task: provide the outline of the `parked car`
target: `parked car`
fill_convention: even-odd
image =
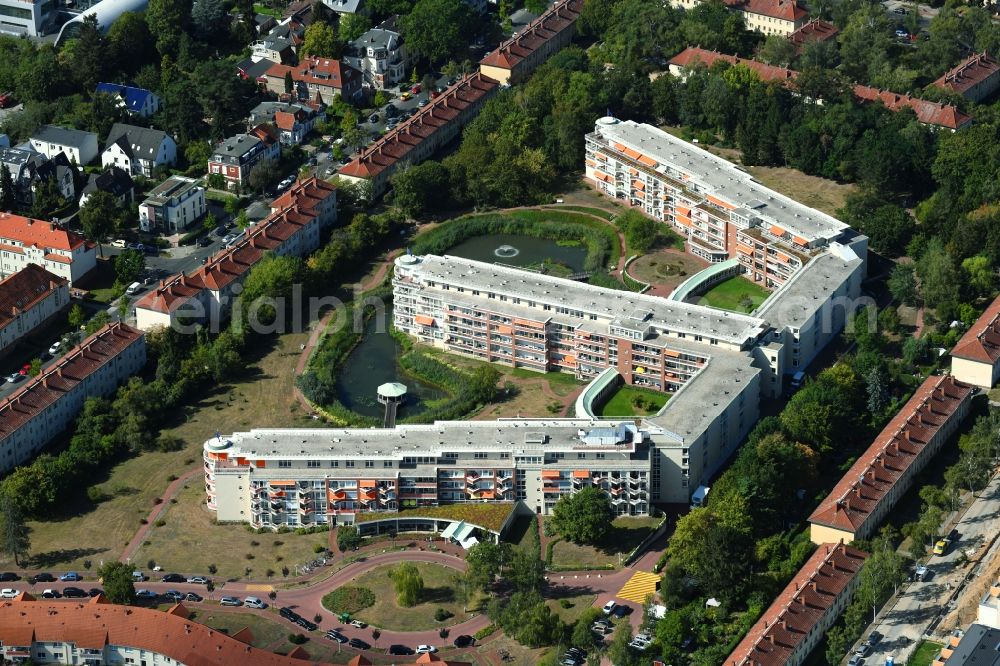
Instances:
[[[609,600],[602,608],[603,614],[609,614],[619,605],[613,600]]]
[[[127,247],[127,242],[123,239],[116,239],[111,242],[111,247],[119,248],[123,249]]]
[[[414,94],[415,95],[421,93],[422,89],[422,88],[421,84],[417,83],[419,84],[414,84],[410,89],[410,93]]]
[[[295,624],[309,631],[313,631],[317,629],[318,625],[311,621],[303,617],[299,617],[295,620]]]
[[[242,606],[242,601],[240,598],[231,596],[223,596],[220,600],[220,605],[225,606]]]
[[[909,37],[909,33],[905,30],[901,29],[897,29],[895,32],[895,36],[900,39],[908,39]]]
[[[164,598],[165,598],[175,603],[179,603],[183,600],[184,596],[181,592],[172,589],[167,591],[163,594]]]
[[[326,632],[326,637],[331,640],[333,640],[341,644],[348,643],[348,638],[339,631],[335,629],[332,629]]]
[[[162,582],[169,583],[181,583],[186,582],[186,578],[180,574],[174,573],[170,573],[162,576]]]
[[[63,596],[67,598],[84,598],[89,596],[87,592],[80,588],[76,587],[67,587],[62,590]]]
[[[950,542],[946,539],[939,539],[935,544],[933,550],[933,555],[938,556],[944,555],[947,551]]]
[[[279,609],[279,615],[284,618],[291,619],[299,616],[296,612],[289,607],[283,607]]]
[[[366,628],[368,625],[364,622],[360,620],[351,620],[350,625],[357,628],[362,629]]]
[[[880,632],[876,631],[872,631],[868,638],[868,642],[873,646],[878,644],[882,640],[883,636]]]
[[[185,596],[185,601],[194,602],[199,602],[203,601],[203,597],[196,593],[192,592],[188,592]]]
[[[206,577],[202,576],[194,576],[188,578],[186,582],[193,584],[206,584],[210,581]]]
[[[250,596],[245,598],[244,602],[244,606],[251,608],[260,609],[266,608],[267,604],[257,597]]]
[[[140,571],[133,571],[132,578],[134,582],[142,582],[148,580],[148,576],[147,576]]]
[[[371,648],[371,645],[361,639],[357,638],[351,638],[347,643],[352,647],[361,650],[367,650]]]
[[[914,576],[915,580],[919,581],[923,581],[927,580],[930,576],[930,572],[927,566],[921,565],[915,569]]]
[[[396,644],[392,644],[388,649],[388,654],[393,655],[413,655],[415,650],[404,645]]]
[[[158,598],[157,593],[147,589],[141,589],[136,591],[136,595],[135,595],[138,600],[154,600]]]
[[[857,655],[853,655],[848,662],[848,666],[861,666],[864,662],[864,658]]]
[[[611,611],[610,615],[619,618],[623,618],[628,615],[632,612],[632,608],[627,606],[622,605],[618,605]]]
[[[412,94],[408,91],[401,93],[400,97],[403,101],[408,100],[412,98]]]
[[[76,572],[71,571],[64,574],[59,577],[59,580],[65,582],[76,582],[82,580],[82,577]]]
[[[456,647],[463,648],[468,647],[474,645],[475,640],[472,636],[468,635],[460,635],[454,639],[453,643]]]
[[[855,650],[854,654],[861,657],[865,657],[871,652],[872,646],[870,642],[864,641]]]
[[[10,582],[19,580],[21,578],[18,574],[11,572],[4,572],[0,574],[0,582]]]
[[[418,107],[422,108],[428,105],[429,101],[425,98],[421,98],[418,103]]]
[[[376,113],[374,113],[369,116],[368,121],[369,123],[374,124],[378,122],[379,120],[379,115]]]
[[[45,589],[40,597],[48,599],[54,599],[61,598],[62,594],[58,590],[50,589]]]
[[[51,573],[43,572],[40,573],[36,574],[28,581],[41,582],[54,582],[56,579]]]
[[[209,246],[212,242],[211,238],[207,236],[202,236],[198,238],[196,243],[198,247],[205,247]]]
[[[88,596],[92,598],[100,595],[104,594],[104,590],[100,588],[92,588],[88,590]]]
[[[135,242],[130,242],[125,245],[127,249],[139,251],[143,251],[143,244]]]
[[[19,593],[18,589],[10,588],[0,589],[0,599],[14,599]]]
[[[437,648],[432,645],[421,644],[416,647],[415,651],[417,654],[432,653],[437,653]]]
[[[10,375],[6,378],[6,381],[12,384],[19,382],[26,377],[19,372],[15,372]]]

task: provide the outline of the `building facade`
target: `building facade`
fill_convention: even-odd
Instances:
[[[35,457],[49,441],[64,430],[74,419],[88,397],[109,395],[146,364],[146,349],[144,333],[120,322],[113,322],[103,327],[0,402],[0,472],[5,473]]]
[[[366,32],[360,37],[349,44],[343,58],[347,64],[361,72],[364,84],[375,89],[385,89],[395,86],[407,76],[407,62],[406,49],[400,33],[383,23],[383,24]]]
[[[51,320],[69,306],[70,300],[67,280],[51,273],[34,264],[28,264],[24,268],[0,281],[0,356],[5,355],[14,344]]]
[[[1000,298],[998,296],[963,336],[951,351],[951,372],[959,381],[986,389],[992,388],[1000,378]]]
[[[42,35],[46,26],[50,24],[53,16],[54,3],[50,0],[0,0],[0,32],[10,34],[36,37]]]
[[[159,109],[161,104],[160,99],[157,95],[148,90],[132,86],[102,82],[97,85],[95,92],[109,95],[115,100],[117,105],[129,114],[147,118],[153,116]]]
[[[319,96],[324,103],[330,103],[338,95],[347,100],[352,100],[360,94],[362,78],[358,70],[334,58],[321,58],[305,55],[296,66],[275,63],[266,73],[267,90],[279,96],[286,95],[285,82],[286,73],[291,75],[293,83],[293,100],[312,100]]]
[[[118,166],[133,175],[142,175],[148,178],[152,178],[156,169],[176,164],[176,144],[174,139],[161,130],[146,128],[119,123],[115,123],[110,131],[102,157],[102,166]]]
[[[532,21],[520,32],[504,41],[493,51],[480,61],[480,74],[504,84],[515,84],[524,80],[553,54],[571,42],[576,33],[576,22],[584,5],[583,0],[558,0],[541,15]]]
[[[207,210],[205,198],[205,190],[198,180],[180,176],[172,176],[151,191],[146,198],[139,206],[139,223],[143,231],[159,231],[172,234],[186,230],[190,224],[204,216]]]
[[[994,94],[1000,86],[1000,63],[986,52],[974,54],[936,80],[932,85],[941,89],[958,94],[973,102],[980,102]]]
[[[248,127],[252,129],[262,123],[270,123],[279,131],[279,142],[284,145],[298,145],[304,142],[306,137],[313,129],[316,123],[326,119],[325,109],[321,106],[317,109],[310,105],[293,103],[265,101],[260,104],[251,111],[249,118]]]
[[[225,179],[228,188],[242,187],[247,184],[250,171],[261,162],[271,159],[277,159],[280,155],[280,144],[276,141],[264,140],[256,136],[245,134],[238,134],[225,140],[216,146],[208,162],[208,175],[219,174]]]
[[[983,625],[979,623],[973,623],[966,632],[958,631],[947,639],[947,643],[942,648],[936,659],[932,662],[932,666],[1000,666],[1000,629]]]
[[[872,536],[888,513],[910,487],[914,479],[956,431],[968,413],[976,389],[958,381],[954,377],[931,375],[926,380],[827,496],[809,518],[811,540],[818,544],[841,540],[848,542]]]
[[[53,223],[6,213],[0,213],[0,277],[11,275],[31,264],[35,264],[60,277],[67,279],[71,287],[96,266],[96,246],[78,234],[64,229]]]
[[[93,133],[50,125],[42,125],[30,138],[31,148],[52,160],[61,152],[72,162],[79,166],[86,166],[98,156],[98,144],[97,135]]]

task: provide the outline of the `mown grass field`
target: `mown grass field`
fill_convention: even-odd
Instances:
[[[750,312],[761,304],[771,294],[766,290],[742,277],[736,276],[718,284],[703,295],[698,301],[701,304],[721,309],[737,312]],[[744,298],[749,298],[750,303],[749,308],[743,304]]]
[[[669,394],[660,393],[629,386],[621,386],[605,404],[601,411],[601,416],[608,417],[623,417],[639,415],[648,415],[657,413],[666,403],[670,398]]]

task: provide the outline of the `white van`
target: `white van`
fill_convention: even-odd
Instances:
[[[129,285],[125,291],[126,295],[132,296],[141,291],[143,287],[142,283],[138,282],[134,282]]]
[[[244,606],[252,608],[261,609],[265,608],[266,604],[260,599],[256,597],[249,596],[244,599]]]

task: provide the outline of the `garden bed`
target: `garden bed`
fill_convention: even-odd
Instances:
[[[414,562],[423,582],[423,591],[418,604],[408,607],[400,606],[397,602],[395,586],[390,577],[392,565],[380,566],[359,576],[353,581],[356,586],[370,590],[376,601],[373,605],[354,614],[356,618],[382,629],[397,631],[420,631],[449,626],[468,619],[465,609],[475,607],[474,601],[465,607],[454,589],[455,578],[460,575],[457,570],[433,563]],[[435,615],[440,608],[450,615],[445,621],[436,621]]]
[[[380,513],[358,513],[354,520],[359,523],[381,520],[389,518],[397,519],[420,517],[457,521],[461,520],[496,532],[500,531],[515,507],[514,503],[491,503],[475,504],[464,503],[456,504],[404,509],[392,514]]]

